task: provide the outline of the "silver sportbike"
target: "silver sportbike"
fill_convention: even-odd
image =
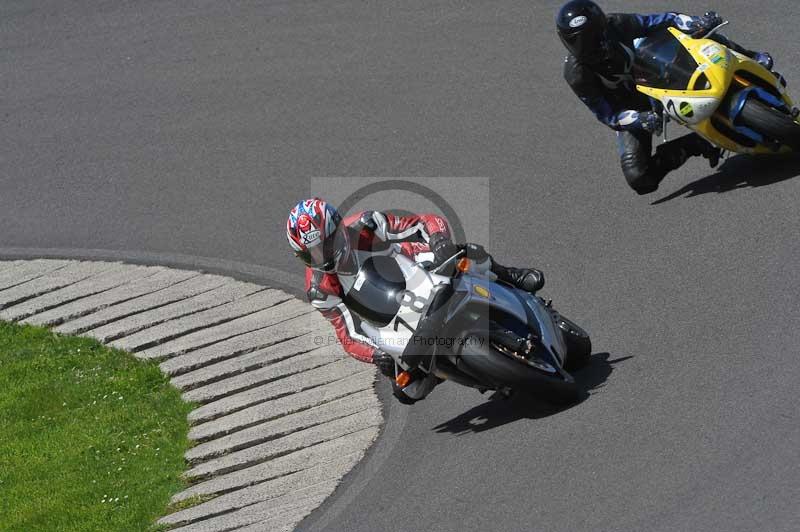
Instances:
[[[436,385],[447,380],[482,391],[493,390],[507,396],[515,392],[532,392],[554,402],[575,402],[582,393],[570,372],[588,363],[591,352],[591,341],[586,331],[556,311],[550,303],[538,296],[498,281],[491,272],[480,272],[462,249],[443,264],[433,269],[429,263],[417,263],[402,254],[398,246],[394,245],[378,252],[352,250],[338,273],[344,292],[344,301],[350,310],[360,316],[362,330],[372,342],[391,355],[395,361],[394,395],[402,402],[410,404],[426,397]]]

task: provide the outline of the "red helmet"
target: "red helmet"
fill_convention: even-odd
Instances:
[[[297,256],[308,266],[315,269],[326,271],[330,271],[334,269],[338,261],[349,249],[346,231],[337,231],[341,224],[341,216],[335,208],[319,198],[311,198],[298,203],[290,212],[286,227],[288,241]]]

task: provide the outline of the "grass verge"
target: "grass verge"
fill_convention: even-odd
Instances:
[[[183,455],[189,446],[187,415],[193,405],[184,402],[155,363],[142,362],[123,352],[107,348],[95,341],[83,338],[58,336],[42,328],[0,323],[0,530],[39,531],[140,531],[154,528],[153,521],[164,513],[171,495],[185,486],[179,477],[185,466]]]

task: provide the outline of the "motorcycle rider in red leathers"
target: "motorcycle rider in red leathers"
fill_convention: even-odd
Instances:
[[[360,318],[346,306],[343,300],[343,291],[336,272],[337,265],[349,252],[348,245],[360,250],[370,250],[374,244],[399,244],[402,253],[416,262],[431,262],[437,266],[454,255],[461,249],[452,242],[449,226],[443,217],[433,214],[397,215],[375,211],[364,211],[342,218],[336,209],[318,197],[299,202],[291,211],[287,223],[287,238],[296,255],[306,264],[305,289],[310,303],[321,312],[334,328],[338,340],[348,354],[361,361],[374,363],[384,375],[394,377],[394,359],[359,331]],[[533,269],[521,269],[501,266],[479,246],[469,243],[468,252],[485,260],[488,268],[502,281],[532,293],[544,286],[543,272]],[[336,231],[345,227],[352,236],[347,238],[336,238]]]

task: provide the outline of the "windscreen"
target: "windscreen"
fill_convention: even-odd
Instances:
[[[656,31],[642,41],[637,46],[636,60],[634,70],[636,83],[644,86],[668,90],[686,90],[693,75],[698,65],[691,55],[675,37],[667,29]]]

